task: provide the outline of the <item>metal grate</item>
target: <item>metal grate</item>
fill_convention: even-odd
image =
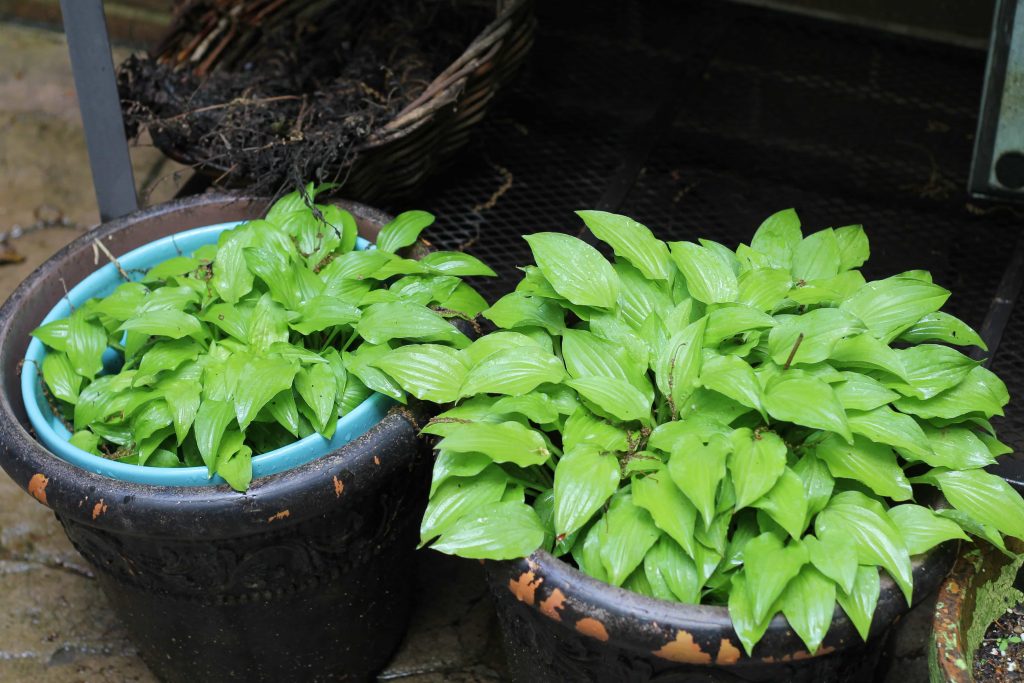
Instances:
[[[726,3],[608,3],[539,3],[540,29],[530,72],[497,108],[456,171],[427,191],[419,204],[442,217],[430,236],[442,248],[465,248],[497,268],[500,280],[479,283],[491,299],[509,291],[530,255],[520,234],[541,230],[579,231],[573,209],[597,206],[613,179],[626,182],[629,192],[616,210],[639,219],[665,239],[707,237],[731,245],[747,240],[763,218],[780,208],[796,207],[808,229],[862,222],[871,238],[873,255],[865,275],[878,278],[912,268],[928,268],[938,282],[956,292],[947,309],[979,328],[1016,244],[1024,210],[1003,205],[975,203],[965,193],[984,68],[984,53]],[[1017,397],[1002,425],[1002,437],[1024,454],[1024,307],[1016,307],[994,366]],[[675,110],[656,134],[650,153],[630,147],[652,124],[653,109],[671,95]],[[1003,473],[1024,481],[1024,458],[1012,457],[1003,465]],[[628,159],[638,154],[648,155],[633,178]]]

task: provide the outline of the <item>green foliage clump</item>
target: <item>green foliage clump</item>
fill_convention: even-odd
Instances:
[[[748,653],[780,611],[812,652],[818,650],[838,603],[866,639],[879,593],[879,568],[887,571],[910,601],[912,590],[911,557],[967,532],[1003,547],[1003,534],[1024,539],[1024,501],[1006,482],[982,469],[1010,450],[997,440],[989,420],[1009,402],[1006,388],[995,374],[951,346],[984,345],[964,322],[940,311],[950,294],[921,270],[867,283],[859,269],[869,256],[868,239],[859,225],[802,234],[797,214],[790,209],[767,218],[749,243],[732,250],[714,241],[665,243],[628,217],[595,211],[579,212],[590,231],[616,254],[611,263],[588,243],[561,233],[527,235],[535,260],[515,289],[482,313],[500,329],[460,350],[431,344],[395,350],[378,367],[419,398],[458,402],[423,430],[440,438],[430,500],[421,527],[422,542],[444,552],[471,558],[512,559],[541,548],[568,557],[589,576],[664,600],[726,606]],[[929,487],[940,490],[952,508],[936,510],[921,504]]]
[[[241,492],[247,489],[252,478],[251,458],[317,432],[330,439],[339,419],[376,391],[404,402],[405,393],[377,367],[383,358],[409,341],[434,341],[438,349],[463,348],[470,341],[448,321],[453,317],[472,319],[488,305],[461,277],[495,274],[475,258],[457,252],[433,252],[419,261],[401,257],[395,251],[413,244],[434,217],[422,211],[404,212],[381,230],[376,249],[356,250],[358,228],[352,215],[336,206],[311,203],[316,193],[312,186],[277,200],[263,220],[252,220],[220,234],[218,242],[166,261],[118,286],[112,294],[77,307],[69,318],[47,323],[33,332],[48,348],[40,369],[52,406],[73,432],[70,443],[91,453],[131,464],[162,467],[204,466]],[[121,352],[125,363],[117,372],[103,373],[102,355],[109,347]]]

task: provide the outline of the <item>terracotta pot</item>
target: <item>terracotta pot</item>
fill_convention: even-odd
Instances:
[[[393,408],[379,424],[357,440],[306,465],[256,480],[244,496],[224,486],[162,487],[133,484],[93,474],[58,459],[36,442],[29,430],[18,387],[19,368],[31,331],[68,287],[95,270],[92,241],[99,238],[115,256],[172,233],[199,226],[263,216],[269,202],[249,197],[208,194],[166,204],[105,224],[62,249],[21,284],[0,311],[0,465],[30,495],[53,510],[75,546],[95,569],[97,579],[148,665],[162,680],[183,682],[364,680],[386,664],[405,632],[410,607],[413,554],[429,480],[430,452],[417,436],[417,423],[426,418],[423,407]],[[364,205],[340,202],[355,216],[362,235],[372,240],[389,217]]]
[[[1024,542],[1009,538],[1006,546],[1018,556],[1010,557],[988,543],[964,544],[951,572],[940,588],[933,617],[928,652],[930,680],[934,683],[968,683],[974,680],[972,673],[973,658],[990,624],[1008,608],[1020,601],[1020,590],[1024,588],[1024,575],[1020,572],[1024,559]]]
[[[488,578],[502,624],[505,645],[513,680],[521,683],[603,681],[613,682],[802,681],[821,683],[828,681],[871,681],[888,627],[909,608],[899,589],[887,575],[882,575],[881,592],[868,644],[864,643],[845,614],[837,606],[832,625],[819,651],[812,656],[782,616],[776,616],[750,658],[744,653],[725,607],[687,605],[654,599],[597,581],[542,550],[516,561],[486,563]],[[934,592],[953,562],[955,548],[944,545],[914,560],[914,602]]]

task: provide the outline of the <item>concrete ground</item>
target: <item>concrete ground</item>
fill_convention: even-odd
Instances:
[[[82,127],[62,33],[0,23],[0,234],[0,239],[19,226],[25,234],[0,243],[0,301],[6,298],[19,282],[52,253],[98,221]],[[0,474],[0,681],[7,683],[149,683],[155,680],[145,667],[95,585],[90,569],[70,544],[51,513]],[[472,683],[497,680],[502,658],[495,634],[494,618],[477,563],[458,561],[424,552],[421,575],[425,584],[409,638],[381,679],[415,682],[456,681]],[[144,144],[131,150],[142,203],[166,201],[188,178],[190,172]],[[123,59],[128,52],[117,49],[114,60]]]
[[[98,221],[87,158],[64,39],[61,33],[0,23],[0,234],[0,300],[5,299],[19,282],[54,251]],[[112,683],[153,681],[96,587],[89,568],[72,548],[50,512],[0,475],[0,681],[7,683]],[[448,681],[475,683],[500,680],[503,667],[495,620],[477,563],[458,561],[427,552],[421,558],[419,605],[406,643],[380,679],[425,683]],[[903,621],[905,625],[890,643],[885,680],[909,683],[926,680],[923,653],[929,609],[925,607]],[[132,151],[141,200],[147,204],[171,198],[190,174],[151,147],[139,146]],[[4,243],[1,238],[19,225],[25,233]],[[114,59],[124,58],[125,51],[119,50]]]

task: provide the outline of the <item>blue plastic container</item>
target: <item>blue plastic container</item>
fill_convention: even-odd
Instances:
[[[21,377],[23,399],[30,422],[41,442],[53,453],[64,460],[94,473],[134,483],[167,486],[197,486],[226,484],[220,476],[209,477],[206,467],[160,468],[121,463],[89,453],[68,443],[71,435],[59,418],[54,415],[44,394],[38,370],[47,350],[41,341],[33,338],[29,345]],[[252,462],[254,480],[303,465],[359,437],[380,421],[393,402],[391,398],[375,393],[340,419],[334,436],[329,440],[318,434],[311,435],[279,449],[253,457]],[[231,222],[197,228],[160,239],[121,256],[118,260],[124,270],[140,279],[145,271],[166,260],[182,254],[190,254],[201,246],[216,243],[220,233],[241,223]],[[123,280],[114,264],[108,262],[72,289],[44,318],[43,324],[68,317],[73,309],[90,299],[108,296]],[[355,248],[366,249],[371,244],[360,237]]]

